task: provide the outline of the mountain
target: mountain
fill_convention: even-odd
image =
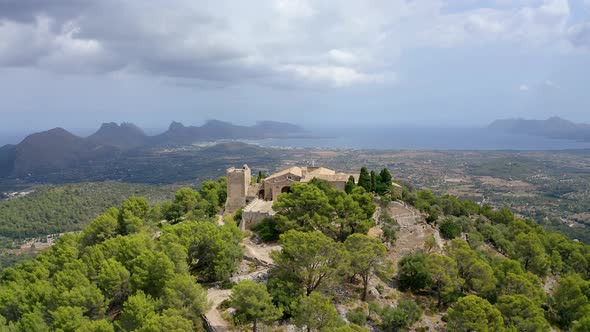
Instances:
[[[552,117],[546,120],[509,119],[497,120],[488,125],[488,129],[510,133],[531,135],[557,139],[563,139],[585,141],[590,141],[590,124],[582,124],[576,123],[557,117]]]
[[[301,133],[305,130],[301,127],[293,124],[273,121],[258,121],[254,127],[255,131],[261,133],[266,136],[273,137],[281,137],[288,136],[288,134],[292,134]]]
[[[33,174],[38,176],[58,171],[65,171],[74,166],[108,160],[134,149],[150,148],[156,146],[170,146],[190,144],[199,141],[211,141],[223,139],[251,139],[271,137],[282,137],[304,130],[300,127],[292,124],[268,121],[259,122],[253,126],[242,126],[216,120],[211,120],[200,126],[186,126],[177,122],[172,122],[167,131],[155,136],[147,136],[142,129],[131,123],[105,123],[93,134],[85,138],[77,136],[62,128],[56,128],[46,131],[29,135],[19,144],[0,147],[0,177],[22,177]]]
[[[85,161],[107,157],[118,149],[111,146],[107,147],[99,145],[81,137],[75,135],[62,128],[55,128],[47,131],[33,134],[26,137],[22,142],[15,146],[13,154],[13,173],[17,176],[22,176],[34,172],[43,172],[66,168],[81,161]]]
[[[172,122],[167,131],[151,138],[151,143],[160,145],[189,144],[198,141],[206,141],[224,139],[257,139],[273,137],[285,137],[291,134],[296,133],[303,132],[303,128],[293,124],[270,121],[262,121],[253,126],[247,126],[235,125],[231,123],[217,120],[210,120],[201,126],[185,126],[181,123],[176,122]]]
[[[142,129],[131,123],[123,123],[119,125],[116,123],[112,122],[110,123],[103,123],[99,130],[95,133],[87,138],[88,141],[96,144],[116,147],[122,149],[126,149],[133,148],[145,145],[147,142],[148,138]]]
[[[16,145],[6,145],[1,147],[0,148],[0,177],[10,174],[14,168],[14,161],[16,154]]]

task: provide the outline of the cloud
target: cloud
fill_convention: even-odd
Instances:
[[[295,65],[286,65],[278,68],[279,71],[288,72],[299,78],[316,83],[327,83],[334,87],[346,87],[357,84],[380,83],[385,81],[384,75],[380,74],[371,74],[359,72],[352,68],[340,66],[317,66]]]
[[[54,19],[44,16],[37,16],[35,21],[29,24],[13,21],[2,22],[0,26],[0,66],[19,67],[36,66],[62,72],[100,72],[114,69],[118,66],[110,58],[98,40],[78,38],[79,28],[72,21],[63,25],[61,31],[56,31]]]
[[[330,58],[336,62],[345,64],[348,63],[353,63],[357,61],[357,58],[353,53],[338,49],[333,49],[328,52]]]
[[[32,22],[36,21],[38,16],[48,16],[58,18],[70,18],[76,16],[82,11],[92,6],[94,0],[2,0],[0,3],[0,19],[6,19],[21,22]]]
[[[518,86],[518,90],[520,91],[524,91],[525,92],[530,90],[530,87],[529,86],[525,84],[522,84]]]
[[[572,45],[577,48],[585,49],[590,50],[590,21],[585,23],[578,24],[569,28],[568,33],[569,40]]]
[[[191,80],[229,84],[293,81],[297,84],[307,82],[335,87],[343,87],[358,84],[386,84],[392,82],[401,56],[414,49],[431,49],[502,43],[521,47],[551,44],[564,40],[580,46],[588,44],[588,25],[567,27],[570,10],[567,0],[519,1],[500,6],[477,6],[472,1],[468,7],[447,11],[448,1],[373,0],[369,3],[349,0],[335,2],[328,0],[262,0],[254,2],[222,0],[205,0],[198,2],[187,0],[120,1],[116,0],[2,0],[0,4],[0,67],[28,66],[59,73],[110,73],[122,71],[171,79]]]
[[[542,84],[546,87],[552,88],[555,89],[559,89],[560,87],[559,85],[554,82],[550,80],[547,80]]]
[[[308,1],[304,0],[275,0],[275,9],[282,15],[289,17],[309,17],[313,15],[314,11],[311,5]]]

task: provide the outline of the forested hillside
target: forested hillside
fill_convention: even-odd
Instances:
[[[230,330],[298,328],[314,331],[393,331],[438,329],[452,331],[590,331],[590,247],[555,233],[549,233],[532,221],[517,219],[509,209],[496,210],[450,196],[437,196],[426,190],[414,190],[407,184],[401,192],[391,187],[391,176],[387,170],[371,173],[363,168],[357,185],[350,181],[345,192],[335,190],[326,182],[314,180],[308,184],[293,183],[291,193],[282,193],[272,206],[277,215],[256,226],[251,237],[260,238],[280,247],[270,253],[270,264],[242,259],[247,238],[236,226],[240,211],[221,222],[216,214],[226,200],[224,181],[206,182],[198,192],[186,187],[176,192],[174,200],[152,207],[145,198],[133,197],[97,217],[82,233],[65,235],[55,245],[32,260],[4,270],[0,276],[0,324],[7,331],[201,331],[204,317],[214,311]],[[393,205],[415,212],[417,223],[410,226],[388,214]],[[420,248],[399,247],[409,239],[408,233],[416,238],[424,228],[433,233]],[[207,303],[207,293],[225,294],[226,300],[211,306]],[[247,251],[264,249],[265,245],[248,244]]]
[[[48,186],[39,188],[26,197],[8,200],[0,202],[0,236],[16,239],[28,238],[50,234],[81,230],[86,225],[94,218],[110,207],[119,205],[125,199],[132,196],[139,196],[146,197],[150,203],[158,203],[170,199],[174,192],[174,187],[168,186],[157,186],[133,184],[116,182],[104,182],[100,183],[86,183],[58,186]]]

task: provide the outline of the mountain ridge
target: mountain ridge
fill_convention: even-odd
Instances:
[[[519,118],[495,120],[486,127],[491,130],[519,134],[523,134],[558,139],[562,139],[584,141],[590,141],[590,124],[581,123],[577,123],[555,116],[545,120],[527,119]]]
[[[16,145],[7,145],[0,147],[0,177],[12,176],[21,177],[31,173],[48,172],[66,169],[73,165],[107,159],[132,150],[150,148],[161,146],[174,146],[191,144],[198,141],[212,141],[224,139],[254,139],[272,137],[285,137],[292,133],[303,132],[303,128],[292,124],[269,121],[262,121],[252,126],[243,126],[217,120],[210,120],[200,126],[186,126],[179,122],[172,121],[167,131],[157,135],[149,136],[139,127],[131,123],[124,122],[120,124],[113,122],[103,123],[96,132],[86,137],[81,137],[59,127],[29,135]]]

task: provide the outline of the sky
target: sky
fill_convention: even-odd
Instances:
[[[206,0],[0,0],[0,133],[41,130],[59,126],[70,129],[96,128],[103,122],[132,122],[146,128],[165,128],[173,120],[197,126],[210,118],[250,124],[258,120],[288,121],[309,127],[330,126],[479,126],[499,118],[546,118],[556,115],[578,122],[590,122],[590,0]]]

